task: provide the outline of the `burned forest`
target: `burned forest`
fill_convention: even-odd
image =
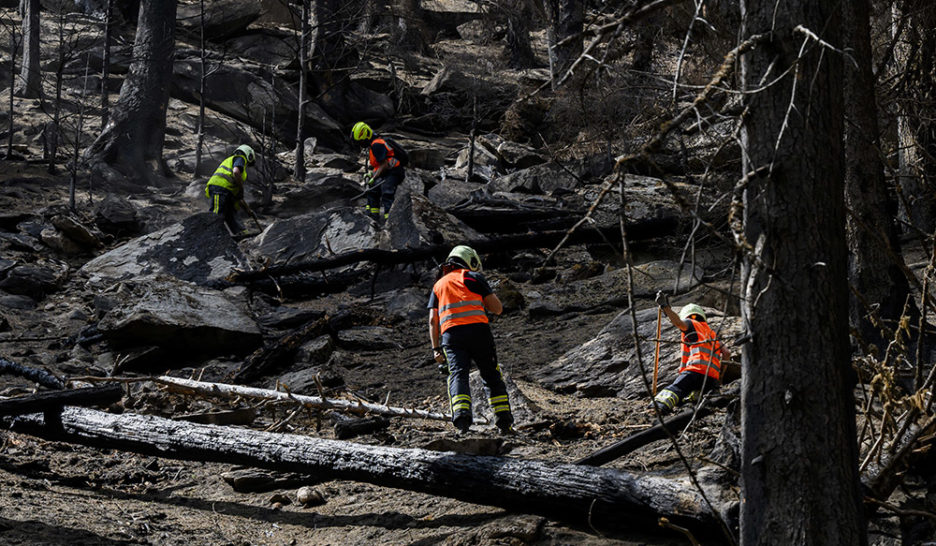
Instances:
[[[936,544],[936,311],[936,69],[936,5],[924,0],[805,1],[603,0],[0,0],[0,543],[31,545],[565,544],[894,545]]]

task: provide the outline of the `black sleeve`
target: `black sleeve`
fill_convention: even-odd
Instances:
[[[685,333],[685,340],[687,344],[693,344],[698,343],[698,334],[695,325],[695,321],[687,318],[684,322],[690,327]]]
[[[466,288],[471,291],[478,294],[483,298],[493,293],[493,291],[482,274],[475,272],[468,272],[464,278]]]
[[[427,309],[431,309],[438,308],[438,300],[434,291],[431,291],[430,297],[428,302]]]

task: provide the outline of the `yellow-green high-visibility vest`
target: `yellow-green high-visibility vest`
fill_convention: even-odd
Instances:
[[[236,179],[233,173],[233,160],[240,155],[234,155],[225,159],[218,167],[207,183],[205,192],[207,197],[209,194],[209,188],[211,185],[222,187],[230,191],[237,197],[243,195],[243,188],[247,178],[247,171],[246,166],[243,168],[240,179]]]

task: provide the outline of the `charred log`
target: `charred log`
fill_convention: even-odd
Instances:
[[[52,389],[62,389],[65,385],[60,379],[47,371],[22,365],[0,357],[0,374],[9,374],[19,376],[35,382],[42,386]]]
[[[64,406],[103,406],[119,401],[122,397],[123,392],[121,386],[116,384],[103,386],[42,393],[4,400],[0,400],[0,416],[19,415],[40,412],[55,412]]]
[[[462,501],[497,506],[523,513],[538,513],[561,520],[603,528],[639,525],[653,529],[659,516],[698,532],[718,532],[718,516],[707,507],[700,494],[676,481],[661,477],[637,475],[621,471],[584,466],[423,450],[361,445],[347,442],[181,422],[153,416],[127,414],[117,415],[80,408],[68,408],[63,412],[61,430],[46,426],[38,415],[26,416],[11,424],[13,430],[47,439],[179,459],[240,464],[280,471],[315,475],[322,479],[345,479],[454,498]]]

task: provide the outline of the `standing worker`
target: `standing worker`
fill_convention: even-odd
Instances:
[[[669,305],[668,297],[661,291],[656,294],[656,302],[673,325],[681,331],[682,350],[681,363],[676,380],[672,384],[658,392],[653,402],[662,415],[670,413],[682,401],[694,401],[702,393],[718,387],[720,383],[721,361],[731,359],[730,351],[717,339],[717,335],[707,324],[705,314],[701,306],[691,303],[683,307],[677,315]]]
[[[233,155],[223,160],[207,183],[205,193],[210,200],[209,210],[214,213],[223,216],[224,221],[232,235],[247,233],[247,231],[239,222],[236,217],[235,211],[242,208],[253,215],[244,198],[244,188],[247,178],[247,166],[255,165],[255,153],[249,145],[241,145],[235,150]]]
[[[471,247],[460,245],[454,247],[441,267],[441,276],[434,285],[429,302],[429,333],[434,359],[439,363],[448,363],[448,387],[454,426],[462,433],[467,432],[473,420],[469,376],[471,361],[475,361],[488,394],[490,405],[494,413],[496,426],[505,434],[512,433],[513,420],[506,387],[497,359],[494,341],[486,311],[498,315],[503,311],[502,304],[481,273],[481,260]]]
[[[383,219],[387,220],[394,198],[396,189],[403,181],[405,177],[405,157],[399,157],[406,154],[399,146],[394,146],[393,141],[376,135],[370,127],[365,122],[357,122],[352,129],[352,139],[361,146],[367,146],[369,163],[371,169],[365,172],[364,179],[366,202],[366,209],[369,215],[376,220],[380,220],[380,208],[382,204],[384,212]]]

